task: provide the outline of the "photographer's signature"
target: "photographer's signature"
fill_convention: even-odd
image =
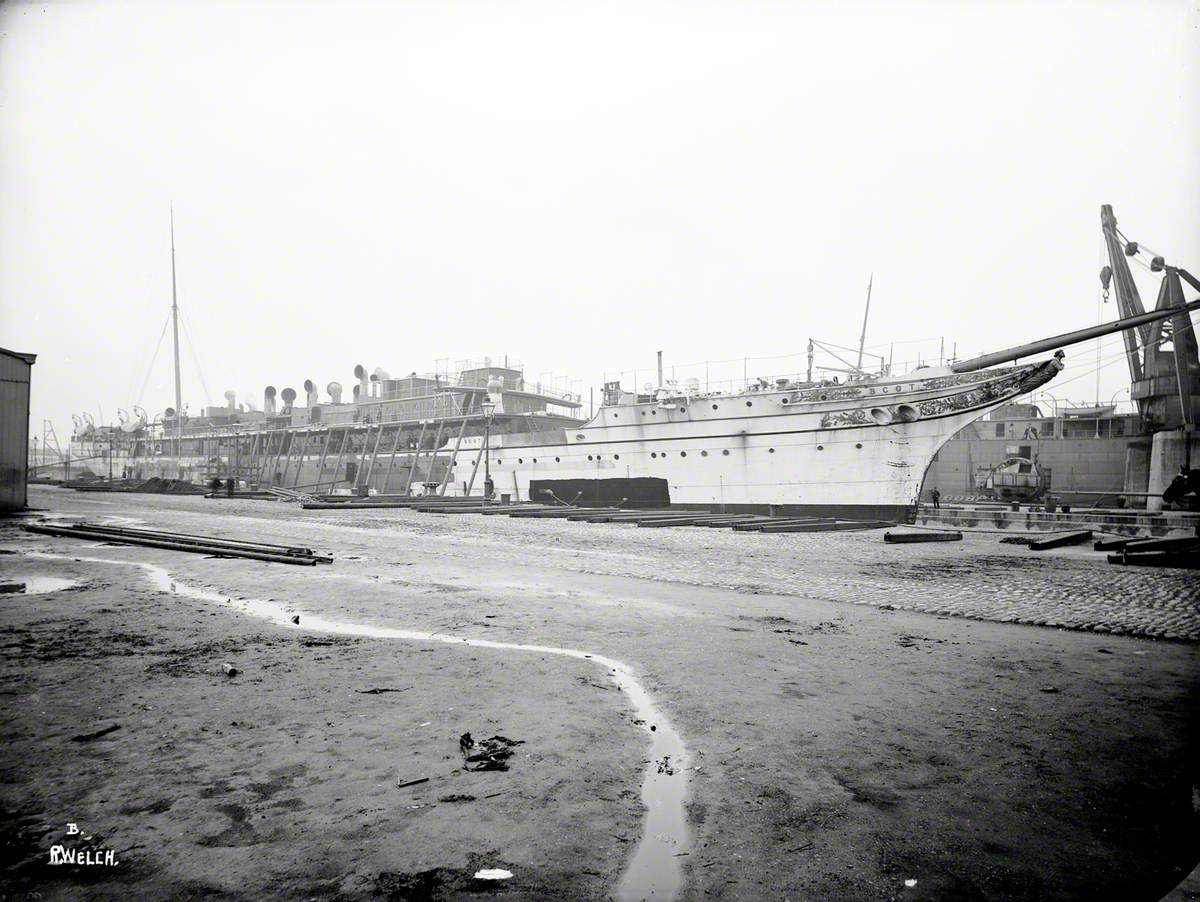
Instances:
[[[62,842],[51,846],[49,864],[53,866],[67,866],[86,867],[90,866],[113,867],[119,864],[115,850],[88,845],[94,837],[90,835],[84,835],[78,824],[67,822],[66,837],[74,838],[72,846]]]

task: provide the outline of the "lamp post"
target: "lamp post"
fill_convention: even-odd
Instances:
[[[490,475],[490,429],[496,405],[488,396],[480,404],[485,420],[484,445],[485,479],[484,484],[484,504],[493,496],[493,485]]]

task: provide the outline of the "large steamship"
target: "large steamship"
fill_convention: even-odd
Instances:
[[[266,388],[260,411],[226,394],[227,404],[189,418],[181,403],[176,346],[176,405],[150,420],[139,408],[110,428],[77,419],[70,457],[78,464],[136,481],[154,476],[203,483],[217,478],[247,487],[309,493],[480,495],[488,492],[513,500],[588,504],[673,505],[880,520],[903,520],[918,502],[929,466],[941,448],[967,425],[1050,382],[1062,368],[1062,347],[1120,332],[1130,348],[1146,344],[1147,392],[1167,378],[1178,387],[1184,424],[1192,423],[1192,386],[1200,386],[1189,314],[1200,302],[1185,303],[1179,277],[1200,290],[1199,280],[1154,258],[1167,277],[1156,310],[1146,313],[1134,297],[1122,305],[1123,319],[964,361],[921,367],[906,374],[851,369],[846,380],[759,380],[734,391],[702,392],[696,379],[679,384],[662,379],[661,357],[657,385],[638,392],[607,382],[598,411],[583,419],[581,397],[526,382],[520,364],[484,362],[395,379],[381,369],[356,368],[351,400],[343,401],[339,383],[328,385],[329,400],[321,402],[314,382],[306,379],[304,407],[293,389]],[[1157,364],[1165,338],[1176,336],[1170,371]],[[1126,274],[1116,265],[1119,294]],[[1052,351],[1052,358],[1020,363]]]
[[[702,392],[694,381],[680,386],[660,379],[660,387],[644,393],[625,392],[618,383],[606,384],[601,406],[590,419],[580,418],[581,398],[525,382],[521,367],[483,362],[450,374],[393,378],[358,366],[352,401],[343,402],[336,382],[322,403],[311,381],[306,384],[307,406],[295,405],[296,392],[267,387],[263,412],[231,404],[191,420],[170,409],[150,423],[79,436],[79,450],[107,451],[118,476],[173,476],[203,483],[212,478],[233,479],[249,488],[280,488],[308,493],[481,495],[489,488],[512,499],[588,504],[674,505],[785,513],[810,513],[867,519],[904,519],[918,500],[925,474],[936,452],[965,425],[1051,381],[1062,368],[1062,353],[1029,364],[999,365],[1167,317],[1185,318],[1200,300],[1176,309],[1152,312],[951,365],[920,368],[905,375],[859,374],[846,381],[760,381],[739,391]]]

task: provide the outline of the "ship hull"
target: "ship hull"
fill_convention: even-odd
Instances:
[[[488,461],[496,493],[524,500],[576,503],[621,503],[622,485],[652,479],[662,487],[651,503],[723,510],[873,519],[901,519],[918,501],[925,474],[936,452],[955,433],[990,410],[1049,381],[1058,371],[1057,360],[1039,364],[962,375],[944,373],[886,383],[824,387],[802,391],[764,391],[735,396],[677,398],[603,408],[588,424],[569,434],[565,444],[494,447]],[[455,484],[464,489],[461,473],[471,471],[474,461],[458,461]],[[627,497],[626,503],[647,506],[645,498]],[[477,480],[472,493],[482,490]]]

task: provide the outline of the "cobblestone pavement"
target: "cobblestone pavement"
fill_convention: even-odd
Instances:
[[[513,520],[503,516],[431,515],[392,511],[338,518],[327,522],[422,535],[452,537],[455,542],[486,547],[491,554],[527,561],[536,558],[542,566],[730,589],[747,593],[789,595],[945,615],[1117,634],[1194,641],[1200,640],[1200,579],[1194,571],[1115,566],[1088,545],[1036,553],[1022,546],[1000,544],[1000,535],[966,534],[963,542],[904,545],[884,545],[882,531],[766,535],[696,527],[648,530],[628,525],[570,523],[562,520]]]
[[[367,547],[407,540],[435,554],[443,541],[479,554],[481,567],[486,559],[585,573],[636,577],[673,583],[723,588],[751,594],[786,595],[944,615],[1174,640],[1200,641],[1200,576],[1195,571],[1120,566],[1107,563],[1106,555],[1084,545],[1041,552],[1000,542],[1001,534],[966,532],[962,542],[903,545],[885,545],[881,529],[863,532],[758,534],[700,527],[643,529],[630,525],[572,523],[564,520],[511,519],[504,516],[422,514],[396,508],[373,512],[302,511],[292,504],[238,501],[220,503],[221,514],[296,524],[298,536],[327,529],[361,531]],[[37,501],[84,517],[115,513],[112,505],[96,499],[48,492]],[[204,516],[214,512],[211,501],[148,496],[147,516],[157,509]]]

